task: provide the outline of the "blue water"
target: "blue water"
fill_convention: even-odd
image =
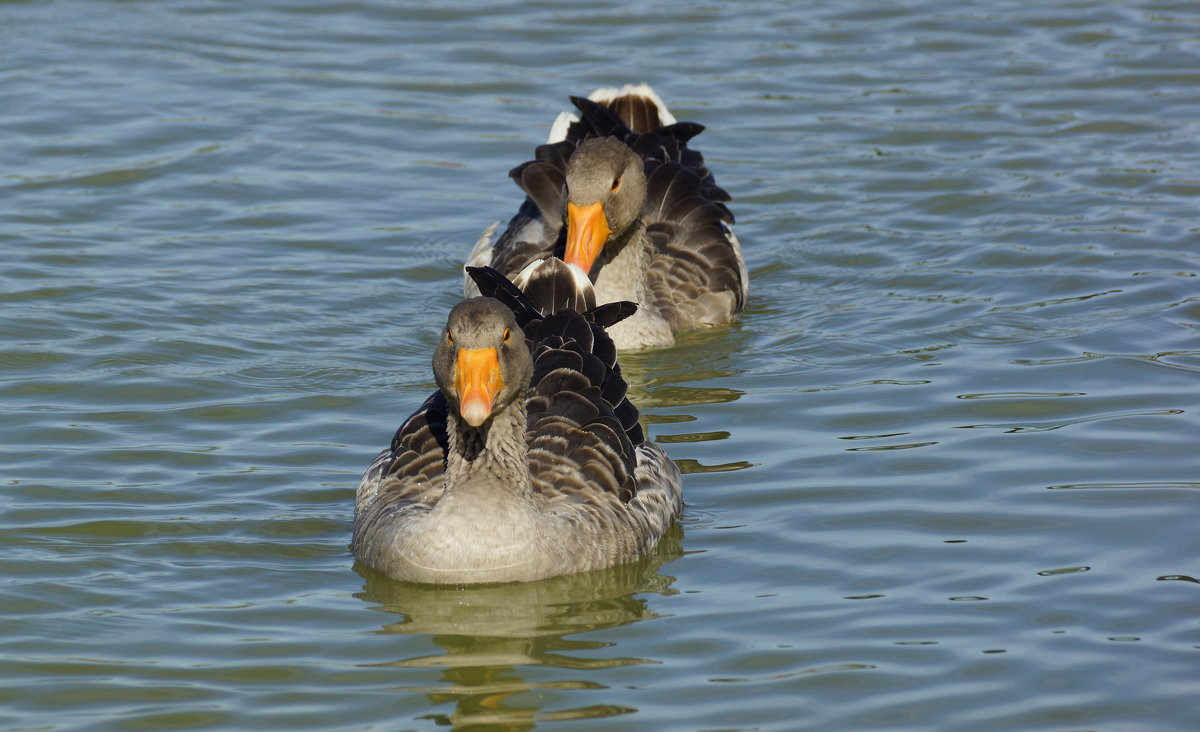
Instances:
[[[278,729],[861,730],[1188,730],[1200,728],[1200,540],[1198,251],[1200,9],[1192,3],[641,3],[307,4],[169,1],[0,3],[0,463],[3,467],[0,727],[13,730]],[[436,589],[392,582],[355,568],[347,547],[357,476],[433,386],[429,363],[437,332],[460,293],[459,267],[482,228],[513,213],[521,195],[505,174],[543,140],[568,95],[632,81],[651,82],[678,117],[708,126],[696,143],[729,193],[752,276],[749,306],[740,323],[622,360],[652,434],[685,469],[686,512],[654,557],[620,569],[523,585]]]

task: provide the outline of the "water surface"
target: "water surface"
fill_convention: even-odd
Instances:
[[[1152,730],[1200,728],[1200,545],[1198,241],[1200,11],[1191,3],[606,3],[126,3],[0,3],[0,247],[0,451],[3,466],[0,724],[10,730],[559,728],[564,729],[795,730],[799,729]],[[696,141],[733,203],[753,279],[749,307],[739,324],[623,360],[652,434],[686,470],[684,519],[653,557],[623,568],[530,584],[459,589],[402,585],[355,567],[347,549],[357,475],[433,385],[428,363],[437,332],[459,294],[459,267],[479,231],[513,212],[521,196],[505,175],[543,140],[567,96],[626,81],[650,81],[678,116],[709,127]]]

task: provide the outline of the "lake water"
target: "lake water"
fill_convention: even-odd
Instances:
[[[818,730],[1191,730],[1200,728],[1200,96],[1200,6],[1193,2],[852,2],[376,3],[90,2],[0,3],[0,451],[6,497],[0,513],[0,727],[9,730],[307,729]],[[623,362],[653,435],[685,469],[686,513],[655,556],[626,568],[523,585],[444,589],[395,583],[355,568],[347,548],[357,476],[431,388],[432,343],[462,287],[458,269],[481,229],[515,211],[521,195],[505,174],[543,140],[568,95],[632,81],[650,81],[679,117],[709,127],[695,142],[731,195],[753,282],[741,322]]]

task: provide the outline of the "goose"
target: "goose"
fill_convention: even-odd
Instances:
[[[467,266],[491,266],[512,279],[534,262],[554,255],[580,268],[593,283],[598,302],[633,301],[640,306],[635,314],[608,331],[620,350],[671,346],[679,333],[730,322],[742,311],[748,290],[748,276],[739,241],[732,230],[733,217],[725,204],[731,197],[717,185],[701,154],[686,144],[705,128],[697,123],[677,122],[659,97],[647,84],[595,90],[588,98],[570,97],[578,113],[563,112],[555,122],[547,143],[535,149],[535,159],[514,167],[509,173],[527,197],[498,238],[499,221],[482,233],[468,258]],[[467,296],[479,294],[469,277],[463,283]]]
[[[647,554],[678,516],[682,506],[681,473],[660,446],[647,439],[639,423],[637,409],[628,401],[614,345],[604,330],[637,310],[632,302],[609,303],[580,312],[570,309],[547,312],[494,269],[473,267],[468,271],[484,295],[459,302],[451,311],[431,361],[438,388],[396,432],[389,446],[368,466],[357,489],[352,545],[357,560],[392,579],[433,584],[464,584],[527,581],[615,566]],[[541,274],[557,269],[564,278],[558,292],[575,289],[569,266],[555,260]],[[554,292],[556,288],[541,286],[534,293]]]

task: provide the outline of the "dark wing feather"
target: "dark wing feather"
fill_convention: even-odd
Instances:
[[[739,258],[728,224],[732,223],[732,217],[723,204],[709,195],[715,184],[709,190],[701,173],[677,163],[667,163],[655,167],[648,180],[648,208],[643,218],[647,235],[654,247],[654,257],[646,270],[650,304],[664,315],[676,330],[684,329],[691,324],[724,322],[743,308],[745,295]]]
[[[518,184],[537,208],[542,218],[548,221],[561,218],[564,205],[565,179],[564,169],[548,162],[533,161],[523,164],[510,173],[517,179]]]
[[[704,125],[692,122],[678,122],[662,128],[662,132],[675,138],[681,143],[685,143],[702,132],[706,129]]]
[[[599,340],[595,340],[592,351],[594,355],[610,368],[620,375],[620,368],[617,362],[617,354],[616,347],[612,340],[606,335],[605,339]],[[593,328],[599,330],[598,325]]]
[[[541,313],[525,294],[506,277],[492,267],[473,267],[469,266],[465,268],[468,274],[475,282],[483,296],[493,298],[501,302],[512,310],[518,324],[523,328],[530,323],[541,319]]]
[[[358,490],[354,523],[354,545],[358,548],[362,535],[397,511],[428,510],[443,494],[446,454],[448,443],[446,424],[447,404],[444,395],[439,391],[431,395],[397,430],[389,447],[378,456],[364,474]]]
[[[527,197],[502,233],[491,246],[490,265],[512,278],[531,262],[550,255],[557,248],[561,250],[565,249],[565,229],[560,216],[550,219],[544,218],[535,203]]]
[[[583,372],[583,356],[579,352],[562,348],[563,341],[556,339],[545,339],[535,347],[535,357],[540,364],[542,369],[549,373],[554,373],[560,371],[566,373]],[[547,382],[547,388],[553,386],[556,382]]]
[[[440,390],[432,394],[398,429],[394,436],[389,450],[393,458],[380,475],[385,484],[380,488],[386,490],[392,481],[415,479],[417,484],[426,487],[413,491],[414,497],[436,487],[439,493],[445,465],[446,452],[448,448],[447,425],[447,401]]]
[[[565,171],[567,163],[577,146],[578,141],[569,139],[553,143],[546,143],[535,148],[535,160],[547,164],[561,171]]]
[[[590,137],[603,137],[612,136],[624,140],[635,133],[623,122],[621,118],[604,105],[585,98],[571,96],[570,100],[579,110],[582,118],[580,123],[590,128],[591,132]]]
[[[585,317],[600,327],[607,328],[633,315],[637,309],[637,304],[629,301],[617,301],[600,305],[584,313]]]
[[[637,492],[635,476],[637,465],[636,447],[644,442],[636,408],[626,398],[627,386],[615,361],[615,347],[604,329],[586,316],[569,310],[551,314],[526,328],[526,335],[533,343],[534,373],[527,401],[530,470],[539,489],[550,500],[582,501],[588,488],[621,502],[631,501]]]
[[[568,311],[564,311],[546,316],[541,323],[539,336],[534,342],[540,342],[544,338],[558,338],[563,343],[573,340],[579,342],[579,352],[591,354],[594,340],[592,328],[587,321],[576,313]]]

